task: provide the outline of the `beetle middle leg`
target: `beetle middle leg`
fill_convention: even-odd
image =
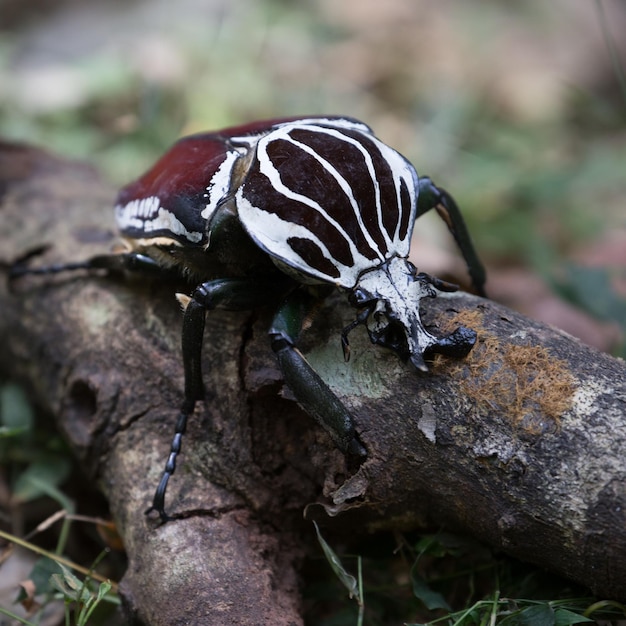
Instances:
[[[450,194],[443,189],[439,188],[427,177],[420,177],[419,182],[418,204],[416,218],[434,208],[447,225],[464,257],[473,286],[477,293],[482,296],[486,296],[484,285],[486,278],[486,272],[475,250],[463,217],[456,203]]]
[[[357,436],[350,413],[339,399],[310,365],[302,354],[295,346],[295,342],[302,329],[304,321],[311,310],[315,300],[301,289],[289,295],[276,314],[269,332],[272,348],[277,356],[286,383],[300,405],[326,430],[337,447],[346,454],[353,457],[362,458],[366,456],[366,451]]]

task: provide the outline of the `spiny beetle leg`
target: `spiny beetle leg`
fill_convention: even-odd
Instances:
[[[314,301],[305,291],[300,290],[290,294],[276,314],[269,332],[272,348],[277,356],[286,383],[300,405],[326,430],[337,447],[344,453],[354,458],[364,458],[367,452],[357,437],[351,416],[346,408],[328,386],[314,370],[294,344],[302,328],[303,323],[307,315],[311,310]]]
[[[92,270],[101,269],[113,272],[129,271],[154,275],[162,275],[168,271],[158,265],[153,259],[145,255],[135,252],[115,254],[97,255],[81,262],[56,264],[38,267],[31,267],[28,263],[36,256],[45,251],[46,247],[41,247],[29,253],[14,263],[9,270],[8,278],[10,282],[26,275],[45,275],[80,270]]]
[[[233,310],[248,310],[275,300],[278,294],[284,294],[285,285],[279,281],[270,284],[259,281],[236,279],[217,279],[203,283],[197,287],[192,296],[187,300],[183,319],[182,346],[185,385],[183,403],[176,423],[175,430],[166,464],[153,498],[152,505],[145,511],[146,515],[156,510],[163,524],[172,519],[165,511],[165,496],[168,483],[176,468],[177,457],[181,450],[182,439],[186,429],[188,418],[193,414],[196,404],[204,395],[201,361],[206,312],[218,308]]]
[[[357,313],[356,319],[344,328],[341,333],[341,343],[345,362],[348,362],[350,358],[350,347],[348,337],[350,332],[360,325],[366,324],[368,318],[372,313],[375,305],[369,305]]]
[[[416,218],[434,208],[446,224],[464,257],[473,286],[478,294],[485,297],[486,293],[484,287],[486,279],[486,272],[475,250],[465,222],[456,203],[450,194],[444,190],[435,186],[431,179],[423,176],[419,181],[418,204]]]

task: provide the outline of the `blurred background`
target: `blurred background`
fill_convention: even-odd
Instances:
[[[621,327],[626,319],[626,77],[626,4],[621,0],[530,0],[503,3],[492,0],[197,0],[0,0],[0,137],[27,141],[96,165],[118,187],[138,175],[180,135],[268,117],[319,113],[352,115],[370,124],[378,135],[455,196],[466,216],[478,247],[490,270],[489,295],[521,311],[564,329],[603,350],[623,353]],[[420,268],[464,281],[463,269],[443,227],[430,215],[419,221],[413,255]]]
[[[454,195],[464,213],[489,274],[488,291],[492,297],[539,320],[557,325],[599,349],[625,355],[626,299],[626,2],[615,0],[205,0],[0,0],[0,139],[28,142],[70,158],[92,163],[117,188],[140,174],[181,135],[264,118],[322,113],[350,115],[368,123],[378,135]],[[449,610],[475,600],[491,616],[491,605],[481,605],[482,592],[498,597],[536,597],[529,584],[545,598],[554,580],[505,560],[484,561],[484,551],[441,536],[400,541],[396,536],[349,549],[360,554],[386,553],[382,563],[375,554],[364,564],[371,623],[399,623],[415,616],[415,606]],[[0,397],[0,503],[1,521],[20,537],[58,509],[106,516],[106,503],[95,501],[94,488],[75,467],[70,479],[71,456],[47,415],[37,419],[23,389],[2,381]],[[463,264],[446,231],[435,215],[419,219],[411,256],[420,269],[461,283],[466,279]],[[337,582],[328,583],[328,564],[312,561],[305,570],[311,624],[353,624],[355,611]],[[66,530],[42,541],[90,566],[104,543],[75,525],[66,551]],[[15,584],[29,574],[34,558],[21,556],[13,574],[4,563],[0,606],[14,610]],[[123,571],[123,557],[108,556],[106,574],[117,580]],[[62,604],[46,623],[58,624]],[[431,590],[435,579],[446,599]],[[480,584],[480,571],[489,577]]]

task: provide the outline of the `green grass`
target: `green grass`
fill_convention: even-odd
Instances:
[[[28,560],[33,565],[13,599],[14,606],[0,606],[0,614],[26,625],[38,624],[52,603],[62,601],[64,605],[64,623],[68,626],[98,626],[119,604],[115,585],[95,572],[97,565],[110,551],[101,542],[88,539],[77,528],[78,522],[87,522],[90,527],[107,528],[102,520],[75,515],[76,501],[68,493],[68,484],[76,484],[77,469],[71,459],[71,454],[61,437],[42,416],[36,413],[21,387],[6,382],[0,386],[0,455],[5,480],[10,488],[13,516],[12,525],[29,528],[26,539],[0,530],[0,538],[4,540],[2,562],[12,557],[19,563],[25,562],[24,552],[39,556],[36,560]],[[48,511],[52,514],[46,519],[33,519],[28,511]],[[74,563],[68,554],[75,554],[85,565]],[[19,605],[27,611],[28,618],[16,613]],[[82,546],[77,554],[76,545]]]
[[[450,534],[378,536],[373,540],[361,544],[362,555],[340,557],[317,532],[325,556],[336,579],[328,579],[321,561],[310,564],[309,571],[310,576],[305,598],[309,609],[307,625],[312,626],[334,626],[404,624],[412,626],[489,626],[497,624],[505,626],[563,626],[599,620],[617,620],[626,618],[626,607],[618,602],[598,601],[586,594],[585,590],[553,575],[505,557],[496,557],[485,547],[471,540]]]

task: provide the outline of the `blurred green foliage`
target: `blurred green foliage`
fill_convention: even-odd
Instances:
[[[624,52],[618,36],[626,22],[626,10],[613,0],[591,3],[586,0],[550,5],[534,0],[518,5],[450,0],[435,5],[422,0],[392,0],[383,6],[373,0],[333,3],[329,0],[209,2],[204,6],[185,0],[174,10],[155,0],[133,5],[84,5],[83,22],[94,31],[92,46],[63,25],[63,16],[71,25],[78,7],[60,5],[57,18],[7,33],[0,45],[0,135],[41,144],[63,154],[94,161],[117,185],[129,181],[149,166],[179,135],[267,117],[316,113],[346,114],[364,119],[386,140],[459,199],[479,248],[491,265],[522,264],[548,276],[560,260],[574,254],[580,246],[612,228],[626,229],[624,202],[626,195],[626,95],[619,90],[620,53]]]
[[[69,475],[72,463],[70,453],[60,434],[55,433],[51,436],[52,424],[46,429],[36,422],[33,408],[22,387],[11,383],[2,383],[0,387],[0,459],[9,479],[15,505],[29,502],[46,495],[56,500],[62,508],[73,511],[73,505],[58,488]]]

